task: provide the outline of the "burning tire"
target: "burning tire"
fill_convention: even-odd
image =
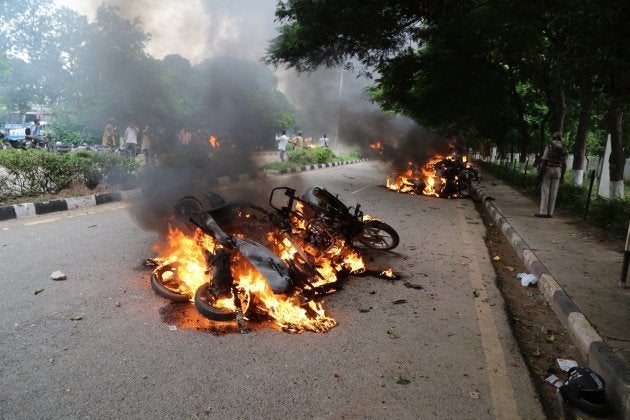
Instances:
[[[186,302],[190,300],[192,293],[179,278],[177,274],[177,265],[166,264],[159,267],[152,273],[151,280],[151,285],[153,289],[158,295],[176,302]]]
[[[203,206],[199,200],[192,196],[187,196],[178,200],[175,205],[175,213],[176,217],[182,220],[188,220],[192,216],[201,213]]]
[[[195,306],[200,313],[206,317],[215,321],[230,321],[236,319],[236,310],[229,308],[225,308],[217,306],[217,300],[210,289],[210,283],[205,283],[197,289],[194,299]],[[239,296],[242,306],[242,312],[246,313],[249,307],[249,295],[247,292],[239,291]]]
[[[364,223],[364,227],[363,232],[355,239],[362,245],[372,249],[388,251],[386,250],[391,250],[397,247],[400,241],[399,236],[393,228],[385,223],[377,220],[369,220]]]

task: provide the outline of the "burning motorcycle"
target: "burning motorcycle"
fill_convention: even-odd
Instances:
[[[341,240],[348,244],[359,244],[370,249],[387,251],[396,248],[400,241],[398,233],[389,225],[376,219],[369,218],[365,216],[359,204],[353,207],[348,207],[337,197],[324,188],[320,187],[309,188],[302,197],[298,197],[295,190],[287,187],[279,187],[273,189],[270,196],[269,205],[285,220],[292,220],[294,224],[300,227],[303,241],[311,247],[321,251],[328,250]],[[280,207],[277,203],[277,195],[280,191],[288,200]]]
[[[248,315],[263,312],[271,316],[283,329],[293,331],[309,330],[324,331],[336,325],[334,320],[326,316],[317,299],[336,290],[350,273],[366,272],[362,259],[349,243],[355,241],[373,249],[393,249],[400,241],[394,229],[377,220],[364,220],[359,206],[349,208],[323,188],[313,188],[302,197],[296,197],[295,190],[288,188],[275,188],[270,195],[271,212],[247,202],[238,201],[226,202],[218,195],[210,193],[205,198],[210,204],[210,210],[193,196],[183,197],[175,206],[176,215],[181,219],[191,221],[194,232],[170,232],[169,237],[180,236],[174,239],[170,256],[164,258],[151,277],[152,288],[160,295],[177,302],[193,300],[198,311],[205,316],[216,321],[236,320],[241,331],[246,333],[245,321]],[[282,206],[276,203],[281,191],[287,200]]]
[[[408,193],[446,198],[458,198],[470,196],[472,183],[480,181],[480,176],[478,171],[470,165],[452,157],[442,158],[438,157],[421,166],[410,163],[408,170],[403,173],[395,174],[390,178],[387,179],[387,188],[395,191]]]
[[[241,332],[248,332],[245,323],[247,316],[262,311],[272,316],[283,329],[294,331],[308,330],[325,331],[336,325],[335,321],[324,314],[321,306],[312,300],[317,289],[309,279],[317,277],[312,273],[306,273],[304,265],[298,268],[293,257],[283,259],[278,256],[279,249],[269,242],[273,237],[274,226],[265,210],[244,202],[229,202],[207,211],[194,214],[189,219],[197,229],[191,240],[203,249],[203,265],[198,257],[192,262],[184,255],[179,255],[172,264],[167,261],[154,270],[151,280],[152,288],[160,295],[174,301],[184,302],[192,299],[198,311],[203,315],[215,321],[227,321],[236,320]],[[188,196],[179,206],[195,204]],[[291,246],[291,241],[283,243],[283,250]]]

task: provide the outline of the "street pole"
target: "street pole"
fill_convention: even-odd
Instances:
[[[335,134],[335,138],[333,144],[333,150],[336,155],[338,152],[337,147],[337,143],[340,121],[341,101],[342,95],[343,79],[343,75],[344,71],[345,70],[341,69],[340,76],[339,88],[338,97],[338,105],[337,122]]]

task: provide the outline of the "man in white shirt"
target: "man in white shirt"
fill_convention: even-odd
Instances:
[[[286,133],[285,129],[284,131],[283,129],[281,137],[276,134],[276,140],[278,143],[278,148],[280,161],[283,162],[285,161],[284,156],[288,142],[289,142],[289,138],[286,134]]]
[[[137,126],[136,126],[134,122],[130,122],[124,133],[125,147],[125,152],[130,156],[135,157],[137,153],[138,137],[139,130]]]
[[[319,143],[319,147],[328,147],[328,139],[325,133],[321,138],[320,137],[318,141]]]

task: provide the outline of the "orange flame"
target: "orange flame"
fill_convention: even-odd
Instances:
[[[236,256],[232,266],[232,274],[236,280],[239,290],[248,296],[252,296],[259,310],[269,315],[284,331],[295,332],[308,331],[325,332],[337,325],[336,321],[327,315],[321,305],[311,301],[304,305],[295,296],[276,295],[264,278],[246,259]],[[177,264],[177,276],[180,283],[179,292],[193,297],[198,288],[209,280],[206,252],[214,253],[216,245],[212,238],[197,229],[189,236],[180,230],[169,225],[166,240],[155,244],[152,249],[160,255],[156,259],[159,263],[156,271],[161,269],[167,264]],[[315,287],[337,281],[337,273],[343,268],[355,273],[365,269],[359,253],[348,252],[342,244],[330,250],[316,262],[319,278],[311,280],[311,284]],[[278,240],[274,232],[269,232],[267,236],[269,240],[275,247],[274,251],[285,261],[294,259],[297,252],[289,239]],[[234,301],[231,297],[217,301],[217,306],[234,310]],[[176,274],[167,272],[163,276],[172,276]]]
[[[412,194],[418,191],[418,187],[422,186],[421,194],[424,195],[439,197],[438,191],[442,183],[446,182],[445,178],[440,177],[435,165],[445,159],[455,160],[455,154],[452,155],[447,157],[437,154],[432,157],[428,162],[421,166],[415,165],[411,162],[407,163],[411,168],[396,176],[393,180],[387,177],[386,184],[387,188],[395,191]]]
[[[217,148],[219,147],[221,143],[219,142],[215,136],[211,135],[209,139],[209,143],[212,148]]]

